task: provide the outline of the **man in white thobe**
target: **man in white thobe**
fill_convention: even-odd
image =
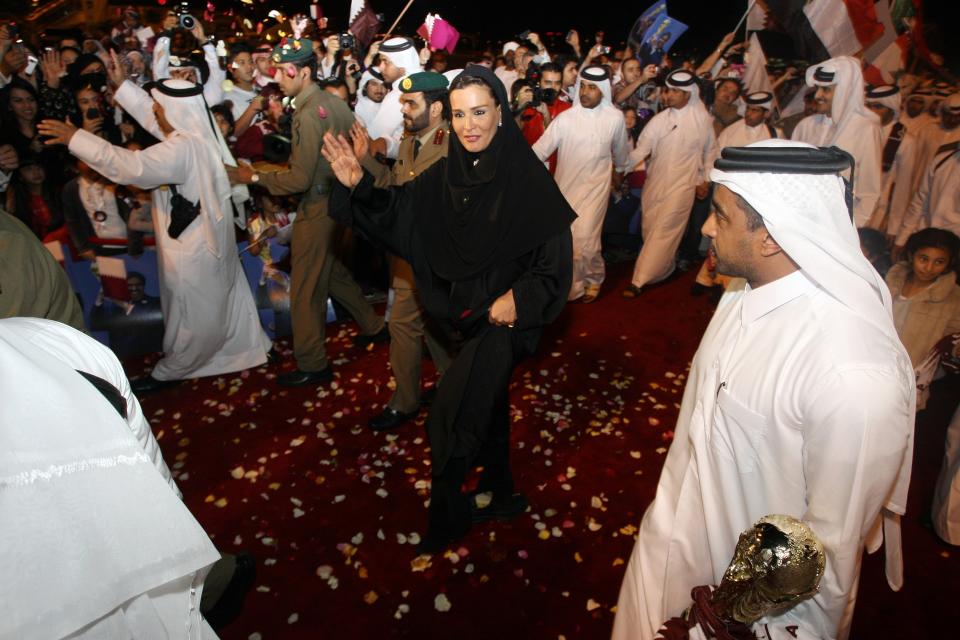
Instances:
[[[781,614],[762,618],[752,627],[758,638],[845,638],[849,630],[864,543],[875,549],[880,544],[881,516],[886,539],[888,582],[897,589],[903,577],[899,553],[899,516],[905,509],[911,459],[915,395],[913,368],[892,324],[890,295],[883,280],[864,257],[845,202],[845,185],[838,173],[849,161],[832,150],[818,151],[796,142],[769,140],[738,150],[728,149],[710,176],[715,185],[714,211],[704,227],[721,271],[745,279],[731,283],[706,331],[692,365],[675,432],[652,505],[648,508],[622,585],[613,635],[616,640],[651,640],[665,620],[680,614],[690,604],[692,587],[719,584],[741,533],[766,514],[783,514],[803,520],[826,548],[826,569],[816,595]],[[777,173],[770,172],[772,152],[778,155]],[[795,159],[797,148],[807,159]]]
[[[33,318],[0,319],[0,373],[5,395],[0,407],[0,496],[0,566],[17,579],[0,580],[0,638],[127,639],[132,638],[208,640],[217,637],[198,611],[206,574],[219,555],[204,531],[183,503],[148,424],[128,386],[121,364],[109,349],[87,336],[59,322]]]
[[[696,77],[688,71],[678,70],[668,75],[663,95],[667,108],[653,117],[643,130],[630,157],[633,166],[646,161],[647,177],[641,195],[643,244],[636,261],[631,283],[623,293],[625,297],[638,297],[642,287],[667,278],[675,269],[675,254],[683,236],[698,189],[705,195],[707,186],[705,170],[715,144],[713,120],[701,101]]]
[[[943,146],[960,141],[960,93],[954,93],[942,101],[939,108],[940,119],[932,119],[918,131],[918,168],[924,174],[928,171],[933,160]]]
[[[942,146],[921,180],[920,187],[912,199],[894,241],[894,254],[899,256],[911,234],[928,227],[944,229],[960,236],[960,198],[958,198],[958,185],[960,185],[960,141]]]
[[[911,128],[900,120],[901,99],[899,89],[892,85],[882,85],[866,90],[866,106],[877,115],[881,122],[883,146],[882,157],[882,189],[877,205],[868,226],[884,232],[892,242],[899,230],[905,213],[922,177],[922,172],[918,171],[916,160],[917,138]]]
[[[354,111],[356,117],[366,128],[374,122],[387,93],[382,76],[376,68],[370,68],[364,71],[359,82],[357,92],[357,100]]]
[[[404,128],[400,99],[402,95],[401,85],[408,76],[423,71],[419,56],[413,41],[405,37],[394,37],[383,42],[379,49],[381,59],[380,72],[384,82],[391,84],[392,89],[384,98],[373,121],[366,123],[371,142],[371,155],[381,154],[396,160],[400,142],[403,136]]]
[[[69,144],[69,151],[113,182],[152,190],[152,207],[159,263],[161,296],[164,319],[164,357],[155,366],[151,374],[134,382],[134,391],[150,392],[170,381],[235,372],[264,364],[272,344],[261,327],[254,300],[238,257],[234,232],[232,190],[223,165],[235,163],[203,100],[201,86],[182,80],[165,80],[153,87],[152,97],[130,81],[123,82],[115,94],[119,104],[162,142],[141,151],[129,151],[67,124],[49,120],[41,124],[52,138],[47,144]],[[197,217],[175,238],[169,233],[174,188],[187,202],[200,205]]]
[[[808,140],[794,132],[794,139],[819,146],[836,146],[853,156],[855,160],[853,190],[854,203],[853,216],[857,227],[866,226],[875,210],[882,189],[882,141],[880,124],[877,116],[866,108],[863,89],[864,85],[860,61],[845,55],[808,67],[806,74],[806,82],[808,86],[817,88],[816,99],[818,108],[822,114],[829,114],[832,121],[826,140]]]
[[[611,187],[612,169],[623,172],[630,168],[630,144],[622,112],[612,105],[610,76],[605,67],[589,66],[581,70],[577,92],[579,100],[577,105],[559,114],[551,123],[533,146],[533,150],[542,161],[546,162],[554,151],[558,151],[556,181],[565,198],[578,215],[571,227],[573,239],[573,280],[568,299],[590,303],[597,298],[606,271],[601,251],[601,234]]]

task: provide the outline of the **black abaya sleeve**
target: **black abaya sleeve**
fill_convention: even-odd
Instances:
[[[570,231],[567,229],[553,237],[538,248],[535,252],[531,266],[512,286],[517,313],[516,329],[526,329],[545,326],[551,323],[561,312],[568,296],[572,282],[572,240]]]
[[[381,189],[376,187],[374,178],[366,169],[360,182],[352,191],[335,180],[330,200],[330,216],[336,220],[359,230],[372,241],[383,246],[386,250],[412,263],[413,236],[418,212],[429,206],[435,206],[442,188],[436,178],[443,175],[435,169],[443,162],[438,162],[415,179],[402,185]]]

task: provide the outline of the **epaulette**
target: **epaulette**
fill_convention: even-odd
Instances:
[[[445,129],[441,127],[436,132],[433,141],[433,145],[440,145],[442,144],[447,133]]]

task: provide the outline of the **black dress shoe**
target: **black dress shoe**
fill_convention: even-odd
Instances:
[[[211,626],[216,630],[220,629],[236,619],[240,614],[245,596],[254,583],[256,575],[256,562],[254,557],[246,552],[236,556],[236,567],[234,573],[222,595],[208,612],[204,613],[204,617]]]
[[[481,508],[476,505],[475,499],[471,499],[471,518],[474,523],[479,523],[491,520],[497,520],[504,521],[509,520],[525,512],[529,505],[526,497],[522,494],[516,493],[507,498],[500,500],[493,500],[485,507]]]
[[[386,325],[379,332],[369,335],[358,335],[353,341],[353,345],[358,348],[365,349],[370,345],[390,341],[390,336],[388,328]]]
[[[382,412],[368,421],[368,426],[372,431],[377,432],[389,430],[399,426],[416,417],[418,412],[405,413],[397,411],[387,406]]]
[[[334,377],[332,369],[329,365],[326,368],[319,371],[304,371],[297,369],[293,371],[280,374],[277,378],[277,382],[282,386],[291,387],[295,387],[321,383],[331,381]]]
[[[162,389],[178,385],[181,381],[177,380],[158,380],[151,375],[147,375],[130,381],[132,391],[138,395],[144,395],[156,392]]]
[[[280,356],[278,352],[275,348],[271,347],[271,349],[266,353],[267,359],[267,364],[272,364],[270,365],[277,364],[280,360]]]

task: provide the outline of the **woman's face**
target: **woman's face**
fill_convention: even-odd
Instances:
[[[915,281],[921,284],[929,284],[936,280],[946,270],[949,263],[949,257],[948,252],[940,248],[928,247],[923,247],[915,252],[912,259],[912,269]]]
[[[32,94],[23,89],[17,88],[12,88],[9,99],[10,107],[15,117],[20,121],[32,124],[37,115],[37,103]]]
[[[40,164],[29,164],[31,165],[20,166],[19,171],[22,179],[24,183],[30,186],[34,186],[41,185],[45,178],[45,172],[43,168]]]
[[[226,118],[219,113],[215,113],[214,116],[215,121],[221,133],[225,139],[229,139],[230,133],[230,125]]]
[[[478,152],[487,148],[495,135],[501,118],[500,108],[496,106],[492,92],[484,86],[471,85],[464,88],[454,90],[450,94],[450,101],[453,120],[452,124],[455,132],[465,149],[470,152]]]
[[[623,111],[624,115],[625,126],[628,130],[633,128],[636,124],[637,120],[637,116],[635,111],[631,110]]]
[[[100,106],[100,94],[88,88],[78,92],[76,96],[76,101],[81,113],[85,115],[89,109],[93,108],[99,110]]]

